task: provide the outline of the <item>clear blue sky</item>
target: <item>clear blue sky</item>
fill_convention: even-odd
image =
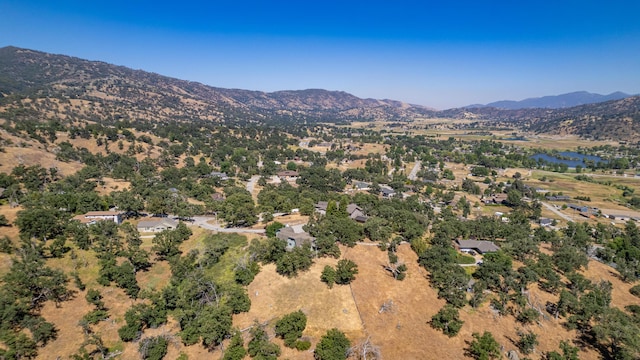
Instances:
[[[513,100],[584,90],[603,94],[618,91],[635,94],[640,92],[640,0],[581,1],[567,0],[379,1],[307,1],[249,0],[152,2],[131,0],[94,1],[63,1],[1,0],[0,5],[0,46],[10,45],[112,63],[215,86],[267,91],[319,88],[345,91],[364,98],[394,99],[441,109],[507,99]]]

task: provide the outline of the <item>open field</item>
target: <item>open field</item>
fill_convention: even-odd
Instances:
[[[282,316],[294,311],[301,310],[307,315],[307,327],[302,336],[309,337],[312,342],[313,348],[322,335],[329,329],[334,327],[340,329],[352,340],[361,339],[364,335],[361,320],[350,290],[348,286],[335,285],[331,290],[319,279],[325,265],[335,266],[337,260],[321,258],[317,260],[308,272],[301,273],[297,278],[286,278],[276,273],[274,264],[265,265],[248,288],[252,304],[250,312],[234,316],[234,326],[243,329],[251,326],[256,320],[261,323],[268,322],[271,326]],[[313,354],[309,352],[286,351],[283,357],[288,357],[292,359],[313,359]]]
[[[466,307],[460,312],[461,318],[465,322],[459,335],[454,338],[450,338],[431,328],[428,323],[433,315],[446,303],[438,298],[435,291],[429,287],[425,270],[416,265],[417,257],[407,244],[399,246],[398,254],[401,261],[405,261],[408,267],[407,278],[403,281],[397,281],[386,274],[381,266],[387,262],[387,254],[372,246],[357,246],[346,251],[346,257],[355,259],[359,267],[359,273],[352,285],[357,304],[365,326],[365,333],[370,336],[372,343],[380,347],[384,358],[389,359],[454,359],[464,358],[465,341],[471,340],[471,333],[490,330],[506,351],[517,348],[510,340],[517,339],[516,330],[523,327],[511,316],[502,317],[494,315],[486,303],[480,308],[476,310]],[[558,349],[559,340],[574,338],[576,333],[566,331],[558,321],[551,319],[542,321],[540,325],[531,328],[538,336],[540,344],[537,348],[537,353]],[[538,290],[534,285],[530,291],[532,298],[542,302],[554,296]],[[596,352],[588,349],[580,353],[581,359],[598,359]],[[380,306],[390,299],[394,304],[393,311],[380,313]]]

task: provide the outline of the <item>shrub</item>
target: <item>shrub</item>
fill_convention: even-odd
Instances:
[[[347,351],[351,345],[350,341],[346,337],[344,333],[337,329],[334,328],[329,330],[324,334],[314,350],[314,358],[317,360],[345,360],[347,357]]]
[[[311,342],[306,340],[299,340],[295,342],[295,348],[300,351],[305,351],[311,348]]]
[[[358,267],[353,261],[345,259],[341,259],[343,260],[338,261],[336,268],[336,283],[338,284],[345,285],[351,283],[355,278],[355,276],[358,272]]]
[[[450,337],[457,335],[461,328],[464,322],[459,319],[458,309],[453,306],[447,303],[441,310],[432,317],[430,324],[434,329],[440,330],[446,335]]]
[[[154,360],[159,360],[163,359],[167,352],[168,345],[168,341],[162,336],[158,336],[154,337],[146,338],[140,342],[139,346],[139,350],[140,354],[143,359]]]
[[[282,319],[278,320],[275,326],[275,330],[276,336],[284,339],[285,346],[292,348],[297,346],[296,342],[302,335],[307,323],[307,316],[301,311],[299,310],[286,315]]]
[[[98,323],[98,322],[109,318],[108,312],[106,310],[100,309],[96,309],[84,315],[83,320],[92,325]]]
[[[336,272],[334,268],[328,265],[326,265],[323,270],[321,276],[321,281],[327,283],[328,287],[332,288],[335,282],[336,278]]]

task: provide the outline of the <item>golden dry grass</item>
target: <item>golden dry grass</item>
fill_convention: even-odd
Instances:
[[[269,332],[273,335],[272,327],[278,318],[300,308],[308,316],[308,325],[303,335],[315,345],[328,329],[335,327],[345,332],[353,343],[370,337],[372,343],[380,347],[383,357],[389,359],[405,359],[464,358],[465,341],[469,341],[473,332],[491,331],[500,344],[507,350],[516,349],[511,340],[517,339],[517,328],[532,329],[538,336],[537,354],[557,349],[560,341],[573,339],[577,334],[565,330],[561,324],[563,320],[548,319],[535,326],[527,328],[517,323],[512,316],[497,317],[486,304],[477,309],[465,308],[460,311],[460,317],[465,323],[458,336],[450,338],[428,326],[430,319],[444,304],[429,285],[425,270],[418,266],[416,255],[406,243],[398,248],[398,257],[409,266],[405,281],[396,281],[385,272],[382,266],[388,262],[387,255],[376,246],[357,245],[353,248],[341,247],[343,257],[358,263],[359,272],[351,286],[336,285],[332,290],[319,280],[324,265],[336,265],[337,259],[318,258],[310,270],[290,279],[276,274],[274,264],[265,265],[247,290],[253,305],[249,312],[234,316],[234,328],[247,329],[256,321],[269,323]],[[48,265],[70,272],[75,267],[89,288],[99,288],[108,307],[110,318],[93,327],[109,347],[122,350],[121,358],[132,359],[138,357],[137,343],[121,343],[116,330],[124,324],[124,312],[137,301],[128,298],[120,288],[98,286],[91,278],[95,279],[98,267],[79,265],[68,256],[63,259],[48,259]],[[59,329],[58,338],[40,350],[39,359],[55,359],[59,356],[65,358],[76,352],[85,338],[77,322],[93,308],[84,300],[85,292],[77,292],[75,297],[57,307],[47,302],[42,315]],[[607,280],[613,282],[612,305],[620,307],[638,302],[629,292],[631,285],[620,281],[611,267],[592,261],[584,274],[593,281]],[[158,262],[147,272],[138,275],[139,286],[158,290],[164,286],[171,275],[166,262]],[[183,352],[193,359],[222,357],[220,349],[209,352],[199,344],[185,347],[178,340],[169,349],[168,358],[175,358]],[[171,317],[167,324],[158,329],[145,329],[143,337],[179,332],[179,325]],[[182,245],[182,251],[199,248],[207,231],[194,227],[194,235]],[[540,304],[557,300],[557,296],[540,291],[535,284],[529,290],[532,300]],[[280,340],[274,339],[283,349],[283,358],[296,359],[313,359],[312,351],[301,352],[285,348]],[[581,359],[597,359],[599,354],[588,347],[579,353]],[[390,299],[394,304],[393,311],[380,313],[380,306]],[[79,257],[96,264],[95,259],[85,258],[91,254],[76,250]],[[150,247],[150,239],[145,237],[143,247]]]
[[[31,166],[36,165],[40,165],[46,169],[53,168],[58,168],[60,175],[67,176],[73,174],[85,166],[77,162],[64,162],[57,160],[55,154],[49,151],[56,145],[46,147],[42,144],[33,140],[26,140],[16,136],[9,134],[5,130],[0,130],[0,138],[12,141],[11,145],[4,146],[4,151],[0,152],[0,172],[9,173],[18,165]]]
[[[470,341],[472,332],[491,331],[498,342],[508,350],[517,348],[509,339],[517,339],[516,330],[523,327],[511,316],[497,317],[485,304],[477,310],[466,307],[460,312],[460,317],[465,323],[457,337],[450,338],[431,328],[428,323],[433,315],[446,303],[438,298],[435,291],[430,288],[424,269],[418,267],[415,254],[407,244],[399,246],[398,255],[408,265],[407,278],[403,281],[397,281],[386,275],[381,266],[387,262],[387,254],[374,247],[360,246],[348,250],[346,255],[355,259],[359,267],[359,273],[352,285],[357,303],[365,326],[365,333],[370,336],[372,342],[380,347],[384,358],[393,359],[464,359],[465,341]],[[539,345],[536,352],[556,350],[560,340],[569,340],[575,338],[575,333],[566,331],[558,321],[552,319],[544,321],[531,329],[538,334]],[[555,297],[537,289],[534,285],[530,290],[533,298],[543,303]],[[392,312],[379,313],[380,306],[389,299],[393,300],[395,306]],[[580,351],[580,359],[594,359],[599,358],[594,350]]]
[[[314,345],[327,330],[335,327],[341,329],[350,339],[357,339],[363,336],[362,325],[349,287],[337,285],[330,289],[320,281],[321,272],[325,265],[335,266],[337,260],[321,258],[316,261],[309,271],[301,273],[296,278],[286,278],[276,273],[274,264],[265,265],[248,288],[249,295],[252,302],[251,310],[247,313],[239,314],[234,317],[234,326],[243,329],[251,326],[255,320],[262,322],[273,322],[282,316],[294,311],[301,310],[307,315],[308,322],[304,335],[310,337]]]

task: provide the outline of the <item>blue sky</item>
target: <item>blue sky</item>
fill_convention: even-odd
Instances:
[[[1,0],[0,5],[0,46],[10,45],[112,63],[215,86],[267,91],[319,88],[345,91],[364,98],[394,99],[441,109],[507,99],[513,100],[584,90],[603,94],[619,91],[635,94],[640,92],[640,1],[545,0],[445,1],[332,1],[188,1],[61,1]]]

